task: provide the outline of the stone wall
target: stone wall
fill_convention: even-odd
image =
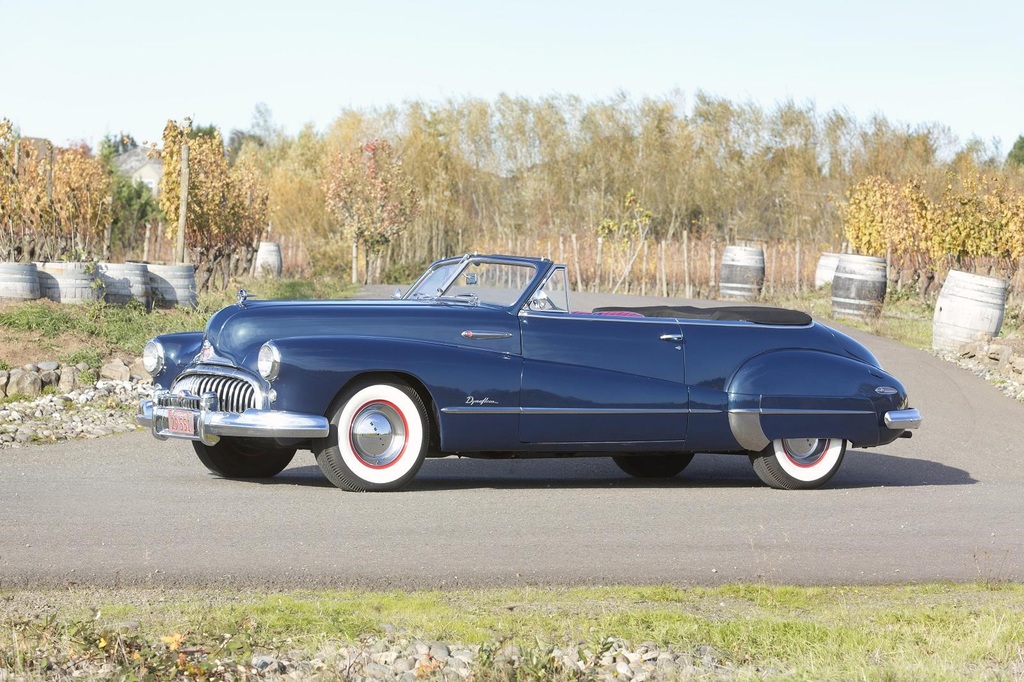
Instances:
[[[0,398],[14,397],[35,398],[42,394],[48,389],[64,394],[91,386],[98,380],[129,381],[140,383],[148,383],[150,378],[143,368],[140,359],[136,359],[130,366],[120,359],[112,359],[102,366],[97,372],[84,363],[62,365],[55,361],[43,361],[8,370],[0,370]]]

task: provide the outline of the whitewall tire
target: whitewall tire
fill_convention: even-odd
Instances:
[[[833,438],[796,438],[774,440],[763,451],[749,455],[753,466],[759,478],[768,486],[779,489],[812,489],[819,488],[830,480],[841,465],[847,445],[846,440]]]
[[[314,451],[318,463],[325,476],[337,487],[352,491],[387,491],[399,489],[416,475],[423,461],[429,441],[429,421],[423,401],[411,387],[396,382],[359,384],[347,390],[330,418],[331,431],[328,437],[314,442]]]

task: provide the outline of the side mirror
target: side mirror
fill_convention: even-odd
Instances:
[[[466,285],[469,286],[473,286],[478,284],[478,273],[468,273],[465,275]]]
[[[400,288],[397,288],[394,292],[391,297],[393,299],[401,299],[402,297],[402,292]]]

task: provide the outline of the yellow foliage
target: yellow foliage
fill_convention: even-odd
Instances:
[[[995,258],[1010,262],[1024,257],[1024,195],[999,175],[985,176],[972,168],[957,174],[951,174],[940,199],[934,202],[926,197],[918,180],[910,180],[898,185],[875,175],[855,185],[848,193],[848,201],[842,210],[846,236],[852,248],[865,255],[883,256],[889,253],[893,260],[920,269],[933,269],[945,259],[948,265],[962,266],[967,261],[978,258]]]

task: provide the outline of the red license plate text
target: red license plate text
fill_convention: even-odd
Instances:
[[[194,435],[195,431],[194,424],[194,413],[186,410],[169,410],[167,418],[168,430],[173,433],[185,435]]]

